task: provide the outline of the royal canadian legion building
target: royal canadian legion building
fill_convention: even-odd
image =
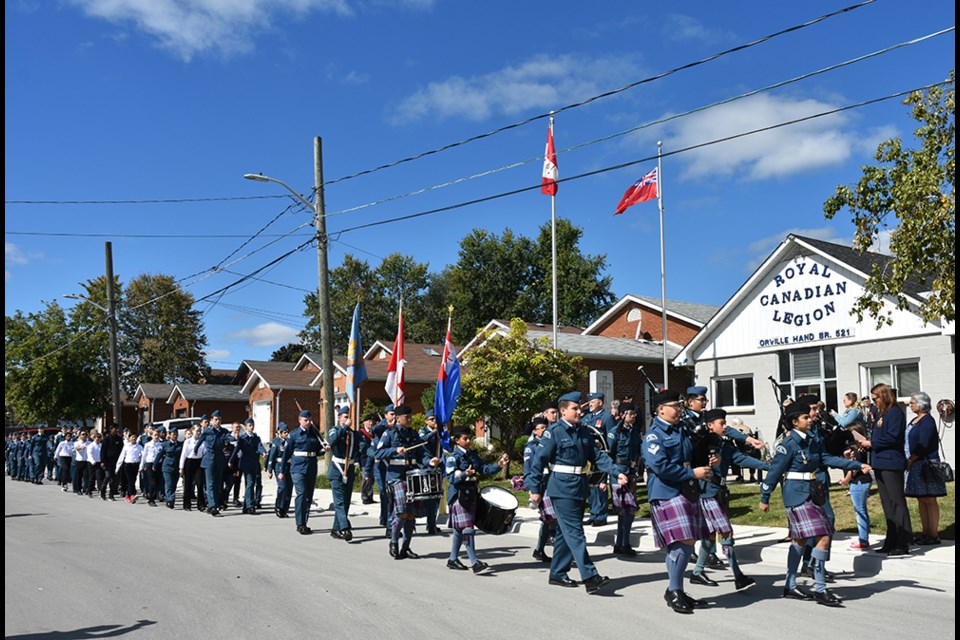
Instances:
[[[729,417],[740,417],[746,424],[759,429],[763,438],[772,441],[780,413],[779,398],[815,392],[830,408],[842,411],[842,395],[851,391],[863,398],[874,384],[884,382],[894,388],[909,420],[913,418],[906,405],[912,392],[925,391],[932,399],[931,416],[937,421],[948,461],[955,466],[955,422],[942,420],[935,407],[940,399],[955,400],[955,335],[953,322],[925,323],[915,311],[925,292],[921,283],[910,283],[904,293],[911,308],[899,311],[891,300],[884,303],[894,322],[878,327],[875,320],[865,317],[861,322],[850,313],[874,264],[890,262],[890,257],[874,253],[861,254],[848,247],[790,234],[678,354],[673,364],[693,367],[696,384],[707,386],[712,407],[727,409]]]

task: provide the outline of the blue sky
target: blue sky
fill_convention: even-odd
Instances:
[[[437,0],[12,0],[5,3],[5,313],[34,311],[104,273],[104,241],[112,242],[115,273],[125,282],[144,272],[172,274],[199,300],[305,242],[311,214],[288,208],[283,187],[243,180],[243,174],[261,172],[308,194],[313,184],[313,136],[323,137],[327,217],[331,269],[349,252],[375,265],[391,252],[407,253],[436,271],[457,260],[458,241],[474,227],[532,235],[550,218],[550,201],[537,190],[441,213],[356,230],[352,228],[539,184],[547,125],[543,119],[422,159],[345,181],[341,178],[510,125],[697,61],[855,4],[848,2],[785,3],[764,1],[641,4],[631,2],[483,3]],[[953,32],[719,107],[641,127],[955,26],[953,2],[935,0],[911,7],[891,0],[877,2],[557,115],[555,134],[558,154],[561,179],[655,156],[659,139],[667,152],[942,81],[955,64]],[[668,157],[663,163],[668,298],[721,306],[790,231],[847,244],[854,233],[847,214],[826,222],[821,207],[837,185],[854,183],[882,140],[899,134],[911,145],[914,122],[899,98]],[[557,212],[585,229],[583,251],[606,256],[615,294],[660,295],[659,221],[656,201],[643,203],[614,218],[612,213],[625,189],[656,164],[652,160],[559,185]],[[233,368],[243,359],[265,359],[302,329],[303,294],[317,287],[317,252],[310,246],[257,275],[261,279],[231,289],[216,305],[201,302],[212,367]],[[275,217],[263,236],[241,245]],[[149,200],[202,200],[171,203],[142,203]],[[418,195],[399,196],[453,182]]]

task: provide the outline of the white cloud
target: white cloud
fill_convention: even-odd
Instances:
[[[317,11],[343,16],[352,15],[353,11],[345,0],[70,0],[87,14],[124,27],[128,26],[155,39],[161,48],[168,50],[184,61],[190,61],[196,54],[217,53],[228,56],[246,52],[252,49],[254,35],[270,29],[274,18],[281,13],[291,13],[298,17]]]
[[[15,244],[6,241],[5,246],[5,263],[10,264],[24,265],[29,262],[27,255],[22,252]]]
[[[207,361],[211,361],[215,362],[222,361],[226,361],[232,354],[231,350],[221,349],[209,349],[204,354]]]
[[[229,338],[257,347],[267,347],[282,346],[292,342],[297,342],[298,330],[275,322],[268,322],[252,328],[230,333]]]
[[[663,23],[662,33],[666,39],[678,42],[693,42],[704,45],[733,40],[735,35],[725,31],[708,27],[695,18],[680,14],[672,14],[667,16]]]
[[[849,117],[840,113],[766,131],[683,153],[683,160],[687,163],[683,174],[684,178],[727,178],[733,176],[736,180],[745,181],[781,178],[797,173],[840,164],[850,157],[855,147],[865,144],[849,126]],[[679,119],[671,127],[672,131],[664,145],[665,150],[683,148],[789,121],[833,109],[837,106],[819,100],[762,95],[748,98]],[[871,132],[870,139],[878,139],[879,132]]]
[[[466,78],[454,76],[440,82],[432,82],[400,101],[389,119],[393,124],[403,124],[430,118],[447,118],[458,117],[479,121],[498,115],[514,115],[533,108],[546,109],[565,105],[622,85],[623,79],[642,75],[635,56],[592,58],[576,54],[556,55],[539,54],[525,61],[490,73]]]
[[[869,249],[870,251],[890,256],[894,255],[891,249],[891,235],[893,230],[889,229],[879,230],[877,237],[874,240]]]
[[[756,240],[745,247],[740,256],[745,259],[744,268],[745,273],[751,273],[763,263],[780,243],[784,241],[788,235],[792,234],[847,246],[851,246],[852,240],[847,237],[840,237],[832,226],[806,229],[794,228],[784,230],[780,233]]]

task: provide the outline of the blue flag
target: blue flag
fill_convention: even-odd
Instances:
[[[444,425],[451,421],[461,389],[459,364],[448,325],[441,365],[438,375],[435,402],[435,413],[439,425]]]
[[[346,392],[351,405],[355,402],[357,388],[367,377],[359,328],[359,302],[354,311],[347,353],[347,371]]]

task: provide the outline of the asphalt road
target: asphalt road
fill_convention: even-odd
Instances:
[[[378,505],[353,504],[352,517],[356,538],[349,544],[328,536],[333,512],[315,510],[311,518],[312,536],[297,535],[292,518],[281,521],[268,511],[251,517],[231,508],[223,517],[123,502],[105,502],[60,492],[52,483],[36,486],[5,479],[5,638],[18,640],[122,637],[134,639],[357,638],[435,638],[454,635],[488,638],[697,638],[778,639],[828,637],[952,639],[955,635],[955,580],[841,577],[833,590],[847,601],[843,610],[781,599],[783,563],[746,562],[743,567],[759,584],[738,594],[727,571],[712,572],[720,587],[689,586],[690,595],[711,600],[713,607],[685,617],[668,610],[662,598],[667,582],[662,553],[650,550],[628,560],[611,556],[609,547],[590,545],[591,554],[601,573],[613,579],[602,595],[547,585],[547,569],[529,556],[535,541],[527,534],[478,535],[478,554],[495,569],[481,575],[447,570],[450,536],[416,536],[412,548],[423,557],[398,561],[389,557],[383,529],[377,525]]]

